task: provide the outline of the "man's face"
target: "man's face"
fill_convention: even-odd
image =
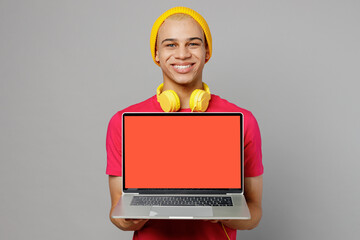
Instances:
[[[192,18],[187,18],[180,20],[166,19],[158,31],[157,43],[157,47],[155,55],[155,60],[158,61],[163,72],[164,82],[170,81],[173,83],[181,85],[190,85],[197,84],[202,81],[202,72],[205,62],[205,60],[209,58],[209,54],[205,44],[205,40],[203,31],[199,24]]]

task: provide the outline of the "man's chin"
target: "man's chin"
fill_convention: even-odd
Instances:
[[[199,80],[194,81],[196,80],[174,80],[174,83],[177,85],[185,88],[195,86],[193,85],[197,85],[198,81]]]
[[[179,86],[184,87],[190,87],[200,84],[198,83],[202,83],[201,79],[196,78],[195,79],[193,75],[191,76],[177,76],[174,74],[171,76],[169,76],[166,78],[164,80],[169,82],[170,84]]]

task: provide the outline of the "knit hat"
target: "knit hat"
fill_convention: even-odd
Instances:
[[[150,47],[152,56],[155,63],[159,66],[161,65],[155,60],[155,50],[158,31],[163,22],[170,16],[175,14],[180,13],[186,14],[190,16],[200,25],[204,32],[206,40],[208,45],[209,51],[209,59],[206,60],[206,62],[210,59],[212,52],[212,39],[211,35],[210,30],[207,23],[203,17],[200,14],[193,10],[189,8],[185,7],[175,7],[170,9],[165,12],[157,19],[153,25],[150,38]]]

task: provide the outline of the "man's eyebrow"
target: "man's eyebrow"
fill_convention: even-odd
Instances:
[[[194,37],[192,38],[187,39],[190,41],[195,40],[200,40],[202,42],[204,41],[200,38],[198,37]]]
[[[197,37],[191,37],[193,38],[188,38],[187,41],[198,40],[200,40],[202,43],[203,41],[201,38]],[[177,39],[175,38],[166,38],[168,39],[164,39],[161,43],[162,44],[166,41],[177,41]]]
[[[161,43],[162,44],[166,41],[175,41],[178,39],[172,38],[166,38],[168,39],[164,39]]]

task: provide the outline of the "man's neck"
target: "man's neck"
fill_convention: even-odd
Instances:
[[[203,89],[203,85],[201,81],[195,82],[197,83],[191,84],[183,85],[168,81],[164,81],[164,86],[163,91],[168,90],[172,90],[176,92],[179,97],[181,106],[179,107],[182,109],[190,108],[189,103],[190,97],[192,93],[195,89]]]

